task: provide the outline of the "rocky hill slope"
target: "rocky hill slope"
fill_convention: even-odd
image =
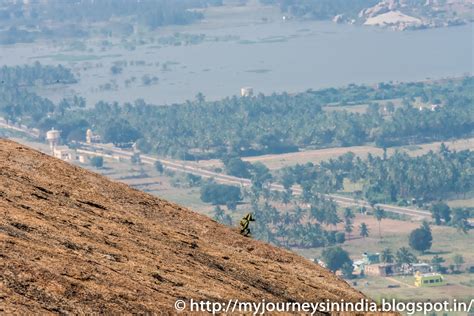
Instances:
[[[177,298],[218,301],[237,299],[244,301],[318,301],[329,299],[357,300],[364,296],[321,267],[293,253],[241,236],[236,232],[204,216],[53,158],[8,140],[0,139],[0,314],[63,313],[153,313],[165,311],[174,312],[174,303]]]

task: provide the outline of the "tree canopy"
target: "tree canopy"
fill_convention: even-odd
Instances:
[[[432,234],[430,229],[426,227],[421,227],[414,230],[410,233],[409,240],[409,244],[411,248],[418,251],[423,252],[431,248],[433,239]]]
[[[210,203],[218,205],[225,205],[230,202],[234,202],[235,203],[241,201],[242,199],[241,193],[239,188],[234,186],[221,184],[212,183],[208,183],[201,187],[201,199],[203,202]]]
[[[344,250],[340,247],[331,247],[323,250],[322,255],[323,260],[325,263],[328,269],[332,271],[336,271],[342,268],[345,264],[349,264],[352,265],[352,261],[349,256],[348,252]]]

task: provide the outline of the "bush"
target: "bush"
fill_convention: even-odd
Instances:
[[[235,203],[242,200],[240,188],[234,186],[214,183],[210,183],[205,185],[201,189],[201,199],[203,202],[210,203],[217,205],[226,205],[229,203]]]
[[[97,156],[90,158],[90,164],[94,167],[98,168],[102,168],[103,166],[103,157]]]
[[[224,163],[227,174],[238,177],[245,178],[251,178],[251,173],[250,175],[249,169],[251,168],[251,164],[247,162],[242,161],[239,157],[234,157],[227,159],[223,159],[223,163]]]
[[[348,279],[352,279],[356,276],[353,275],[354,267],[351,262],[345,262],[341,268],[341,271],[344,277],[344,278]]]
[[[156,161],[154,164],[154,166],[157,172],[160,172],[158,173],[163,174],[164,170],[163,164],[159,161]]]
[[[337,243],[341,244],[345,242],[345,233],[343,232],[337,232],[335,238]]]
[[[340,247],[331,247],[333,248],[328,248],[324,250],[323,249],[322,255],[323,259],[326,264],[327,268],[331,270],[332,271],[336,271],[342,268],[345,264],[350,264],[352,267],[352,261],[350,258],[348,253]]]

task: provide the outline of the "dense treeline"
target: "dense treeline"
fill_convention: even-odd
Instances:
[[[10,122],[13,123],[21,121],[31,127],[35,127],[44,131],[54,127],[66,130],[65,139],[67,141],[68,134],[71,133],[81,137],[89,125],[85,120],[80,119],[73,115],[66,115],[66,111],[71,111],[85,107],[85,99],[77,96],[67,99],[63,99],[55,105],[51,100],[39,96],[27,89],[34,86],[75,83],[77,80],[69,69],[62,66],[44,66],[37,62],[32,66],[24,66],[8,67],[4,66],[0,68],[0,115]],[[62,120],[54,119],[61,116]]]
[[[2,88],[0,99],[0,113],[14,121],[21,118],[24,123],[44,130],[52,127],[61,127],[64,140],[84,140],[83,129],[91,128],[101,134],[102,139],[118,144],[136,142],[143,152],[153,152],[184,159],[199,159],[229,156],[243,156],[296,151],[302,148],[312,148],[359,145],[372,141],[381,147],[445,139],[472,135],[474,128],[474,76],[465,79],[431,83],[380,84],[376,87],[351,85],[340,89],[326,89],[290,95],[285,93],[247,98],[234,97],[215,102],[206,102],[201,94],[194,100],[179,105],[161,106],[151,105],[139,100],[134,103],[123,104],[99,102],[93,108],[81,109],[84,105],[83,99],[63,100],[58,106],[20,88],[10,89]],[[68,82],[74,80],[68,71],[61,67],[51,68],[36,65],[32,67],[1,68],[4,73],[14,74],[9,81],[30,84],[36,79],[35,74],[44,74],[45,83]],[[414,99],[425,103],[438,105],[434,110],[426,109],[421,111],[413,106]],[[370,103],[364,114],[350,111],[351,104]],[[396,107],[390,102],[380,105],[374,101],[404,98],[403,105]],[[343,111],[328,111],[325,106],[329,104],[334,108],[345,105]],[[122,133],[116,133],[118,127]]]
[[[201,187],[201,200],[207,203],[210,203],[218,205],[228,205],[234,208],[233,205],[242,200],[240,188],[230,185],[218,184],[213,182],[205,184]]]
[[[425,110],[421,111],[413,107],[407,106],[397,109],[391,118],[381,125],[378,134],[375,138],[376,144],[380,147],[386,147],[398,145],[411,142],[415,143],[452,138],[472,133],[474,126],[474,100],[472,96],[452,95],[447,94],[446,106],[438,108],[433,111]]]
[[[0,115],[12,123],[23,119],[24,118],[35,123],[31,124],[38,127],[38,123],[46,117],[47,113],[53,111],[55,105],[49,99],[43,98],[34,93],[27,92],[25,89],[15,86],[11,87],[3,83],[0,87]]]
[[[59,0],[49,1],[47,6],[43,7],[44,11],[38,15],[45,19],[52,19],[62,21],[74,21],[78,22],[85,21],[107,21],[114,16],[134,16],[137,21],[141,21],[146,25],[153,29],[159,26],[174,24],[186,24],[202,18],[202,14],[188,10],[192,8],[204,7],[208,5],[221,5],[223,1],[209,0],[183,0],[179,1],[161,0],[145,0],[141,1],[117,0],[109,0],[93,1],[81,0],[73,6],[69,3]]]
[[[5,26],[5,30],[0,32],[0,44],[12,44],[18,42],[30,42],[38,38],[86,37],[90,31],[87,24],[93,22],[108,22],[113,17],[126,17],[127,21],[122,25],[128,28],[134,28],[130,25],[137,23],[144,25],[151,29],[155,29],[161,26],[179,24],[188,24],[204,18],[202,13],[189,9],[205,7],[211,5],[222,5],[222,0],[182,0],[178,1],[166,0],[144,0],[140,1],[118,0],[105,0],[97,1],[81,0],[72,2],[60,0],[53,0],[46,3],[39,1],[31,1],[28,6],[24,6],[22,2],[13,2],[0,5],[0,25]],[[118,23],[113,21],[111,25],[115,25]],[[88,22],[82,26],[81,22]],[[33,26],[39,26],[37,30]],[[54,24],[48,23],[53,20]]]
[[[352,182],[361,182],[363,186],[362,193],[365,198],[373,203],[410,201],[414,199],[420,201],[430,201],[456,194],[468,192],[474,189],[474,155],[472,151],[468,150],[458,152],[449,150],[446,146],[442,145],[439,152],[430,152],[424,155],[416,157],[411,157],[405,152],[397,152],[389,157],[374,157],[369,154],[368,159],[363,160],[351,153],[346,154],[317,165],[309,164],[283,168],[279,174],[279,180],[285,187],[289,188],[295,183],[301,185],[309,198],[315,192],[333,192],[343,188],[344,179],[348,179]]]
[[[467,233],[471,226],[468,221],[471,216],[473,208],[468,209],[458,208],[451,209],[446,203],[440,201],[433,204],[430,209],[433,218],[436,225],[450,225],[456,227],[459,232]]]
[[[308,248],[330,246],[339,243],[345,243],[345,233],[341,231],[336,231],[336,225],[342,221],[337,212],[336,202],[314,195],[312,196],[309,209],[300,207],[299,201],[292,201],[295,203],[285,212],[278,210],[270,200],[279,198],[270,192],[265,184],[261,189],[256,186],[252,186],[251,190],[247,193],[251,202],[252,212],[257,219],[254,225],[256,238],[282,246]],[[328,226],[332,228],[328,230]]]
[[[11,67],[4,66],[0,68],[0,81],[2,85],[13,86],[30,86],[35,85],[38,81],[40,84],[47,85],[60,83],[63,84],[69,84],[76,83],[77,81],[70,69],[66,68],[61,65],[55,66],[47,65],[43,65],[37,61],[32,66],[28,65]]]
[[[474,78],[469,78],[463,81],[433,84],[405,84],[398,86],[387,85],[378,88],[352,86],[344,89],[328,89],[314,92],[310,91],[294,95],[278,94],[267,96],[260,95],[253,98],[228,98],[215,102],[207,102],[200,100],[179,105],[159,107],[139,102],[121,105],[101,102],[86,114],[88,122],[99,129],[107,124],[111,117],[123,118],[140,131],[139,145],[144,149],[184,159],[218,157],[224,154],[233,154],[240,156],[296,151],[300,148],[310,148],[359,145],[369,142],[374,142],[381,147],[445,139],[471,135],[474,129],[474,97],[471,92],[474,88]],[[327,111],[321,106],[331,103],[344,104],[348,102],[371,102],[380,98],[392,98],[403,95],[406,99],[403,106],[390,110],[387,105],[387,110],[376,104],[371,104],[365,113],[360,113],[345,111]],[[416,109],[411,105],[414,98],[440,104],[434,111]]]

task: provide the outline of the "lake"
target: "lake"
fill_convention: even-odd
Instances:
[[[189,26],[169,27],[141,37],[145,43],[135,45],[133,51],[118,42],[102,51],[98,43],[104,39],[91,39],[85,42],[86,51],[69,50],[69,42],[21,44],[0,47],[0,64],[14,65],[39,61],[46,64],[62,64],[73,68],[80,77],[80,83],[75,85],[38,91],[54,100],[77,93],[87,98],[89,106],[100,100],[127,102],[141,98],[152,104],[168,104],[193,99],[198,92],[202,92],[209,101],[239,94],[240,87],[252,86],[256,93],[293,92],[358,83],[372,84],[384,81],[412,81],[473,74],[473,25],[415,31],[399,32],[380,28],[337,24],[330,22],[283,20],[273,17],[265,20],[255,18],[248,23],[227,23],[220,21],[219,27],[211,27],[208,20]],[[165,46],[146,41],[150,37],[167,36],[175,32],[205,34],[209,39],[195,45]],[[129,65],[123,68],[122,74],[112,75],[109,68],[117,61],[144,61],[145,65]],[[143,85],[141,79],[143,75],[156,76],[159,80],[157,84]],[[126,86],[124,81],[136,76],[135,81]],[[226,35],[230,39],[210,41],[211,37],[223,39]]]

